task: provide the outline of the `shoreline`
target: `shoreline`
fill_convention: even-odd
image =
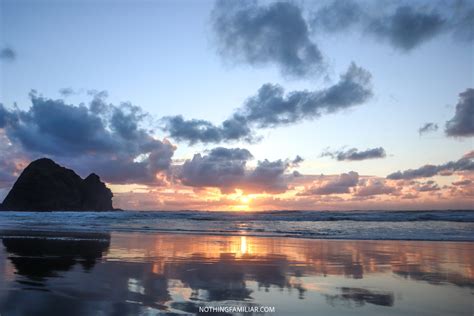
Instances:
[[[391,238],[379,239],[357,238],[336,238],[332,237],[328,238],[321,237],[315,238],[304,236],[287,236],[275,234],[276,235],[242,234],[206,232],[185,231],[147,230],[143,231],[137,230],[112,230],[104,232],[99,232],[87,230],[58,230],[14,229],[0,229],[0,239],[5,238],[29,238],[48,239],[61,238],[73,240],[88,239],[94,239],[101,240],[100,236],[108,238],[113,234],[133,234],[156,235],[168,235],[203,236],[243,237],[262,238],[268,238],[289,239],[315,241],[354,241],[393,242],[423,242],[438,243],[442,242],[459,243],[474,243],[474,240],[462,239],[457,240],[453,239],[395,239]],[[87,236],[93,237],[94,236],[99,238],[87,238]],[[34,234],[34,236],[29,236],[28,233]]]

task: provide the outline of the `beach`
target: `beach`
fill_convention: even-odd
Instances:
[[[0,260],[0,315],[180,315],[184,314],[221,315],[231,314],[282,315],[473,315],[474,267],[474,242],[379,240],[344,240],[235,235],[221,235],[161,232],[125,231],[98,232],[74,230],[25,230],[8,228],[1,231]]]
[[[474,0],[431,1],[281,0],[99,0],[0,0],[0,316],[149,316],[153,315],[404,316],[474,316]]]

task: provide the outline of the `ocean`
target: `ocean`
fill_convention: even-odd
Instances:
[[[174,233],[237,236],[288,237],[317,239],[380,240],[415,240],[438,241],[474,241],[474,211],[277,211],[255,212],[176,211],[117,211],[115,212],[0,212],[0,232],[5,230],[107,232]]]

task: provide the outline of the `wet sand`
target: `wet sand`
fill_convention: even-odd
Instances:
[[[105,234],[4,232],[0,252],[0,315],[110,315],[199,314],[199,307],[246,307],[257,315],[260,308],[275,308],[269,315],[472,315],[474,296],[474,243],[466,242],[311,240],[306,239],[170,234],[119,233]],[[213,315],[202,311],[203,315]]]

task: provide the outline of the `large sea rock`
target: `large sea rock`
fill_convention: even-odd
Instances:
[[[83,179],[72,170],[61,166],[50,159],[44,158],[31,162],[23,171],[4,200],[0,207],[2,210],[23,211],[104,211],[113,210],[112,201],[113,194],[100,179],[96,174],[91,174],[87,178]]]

